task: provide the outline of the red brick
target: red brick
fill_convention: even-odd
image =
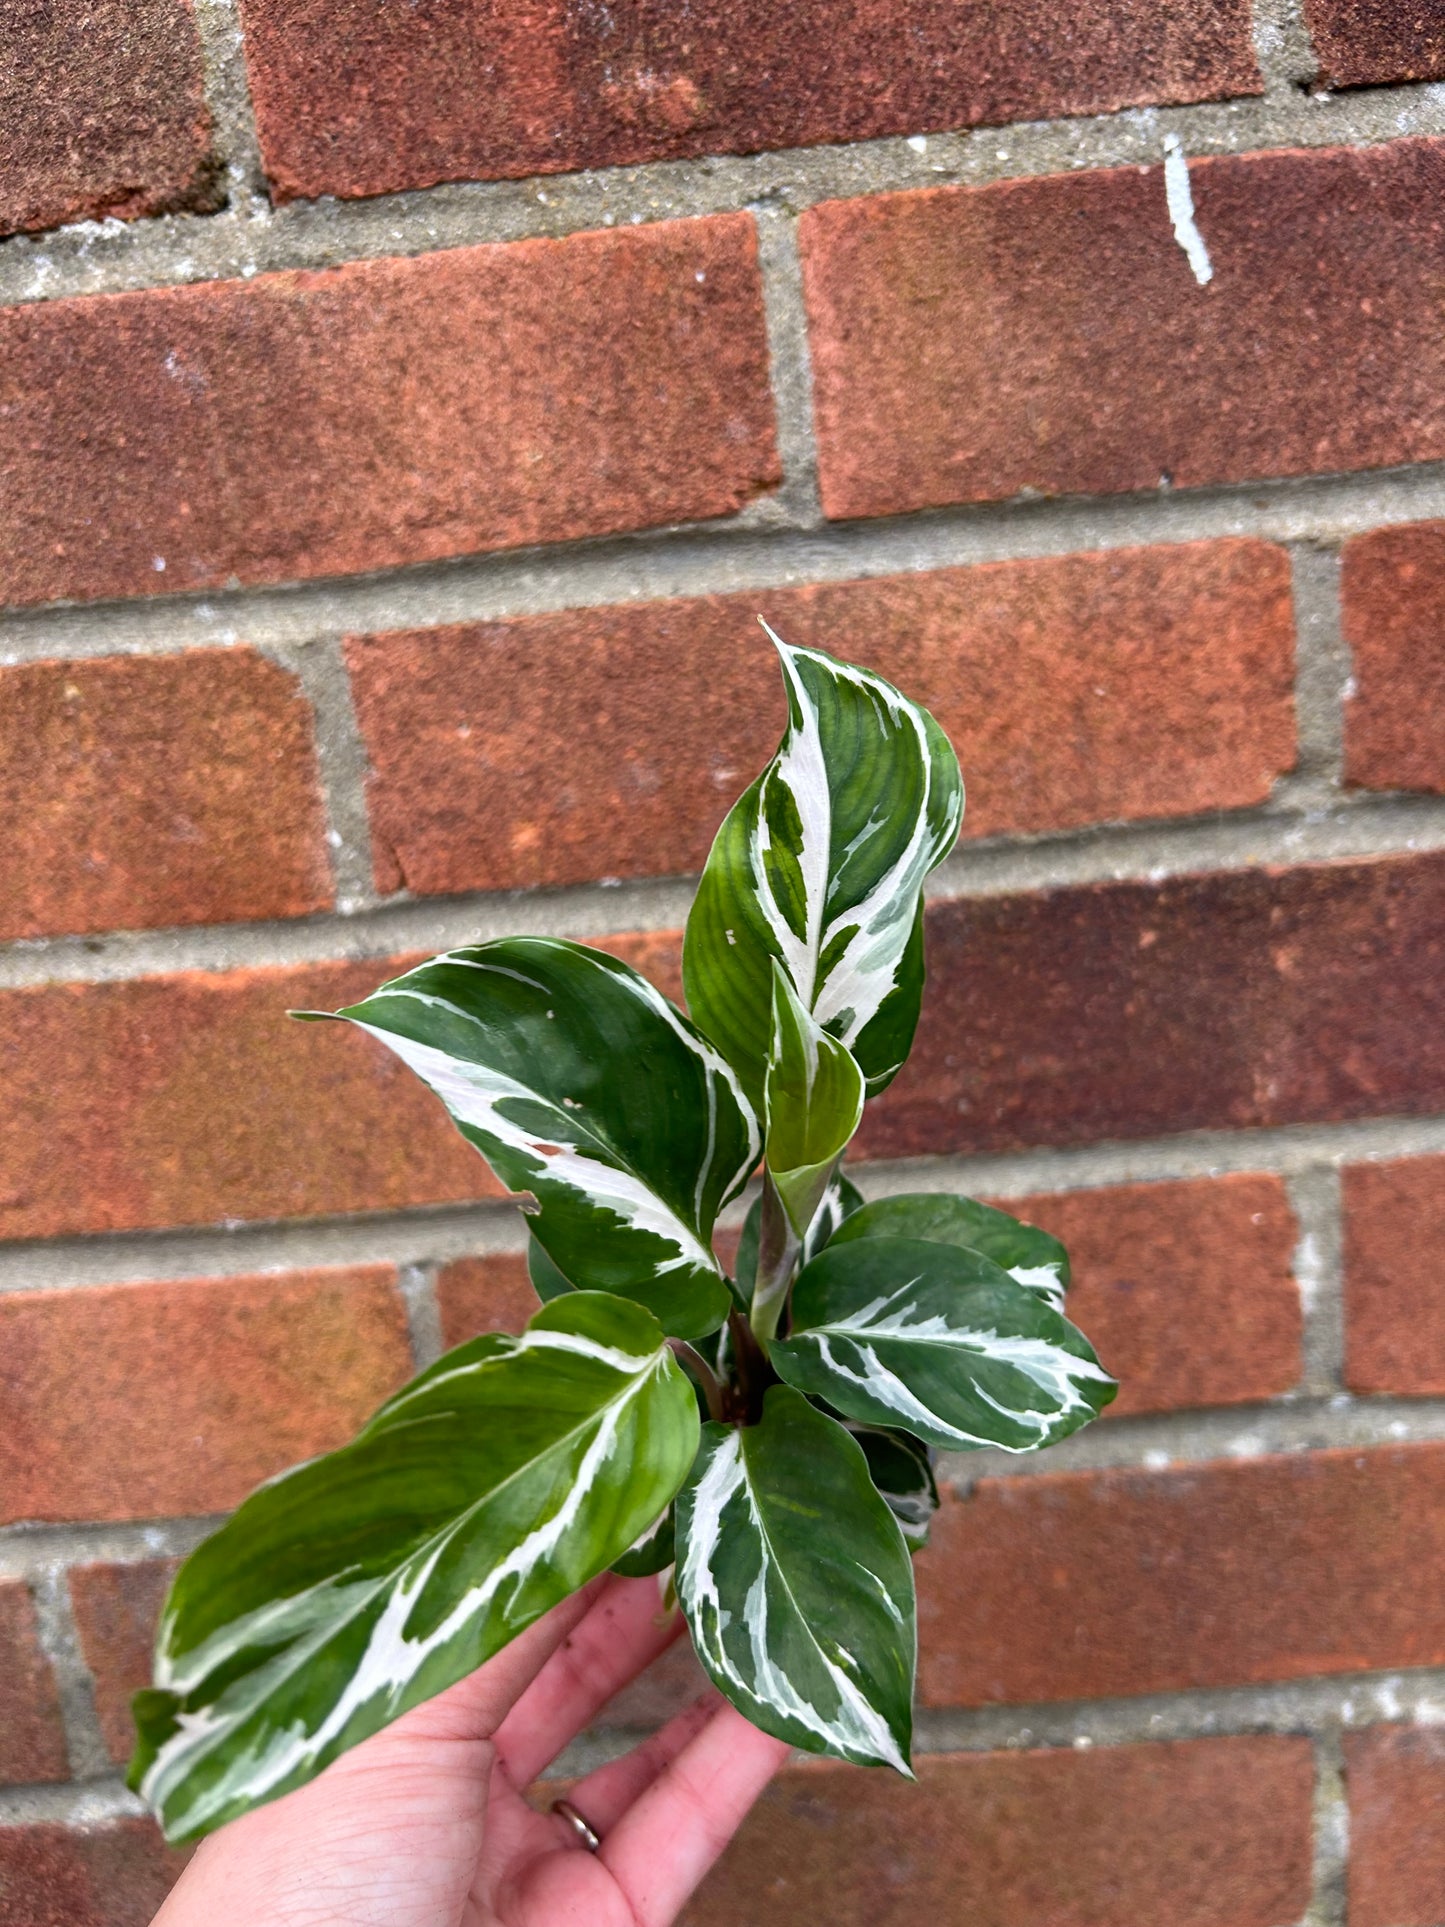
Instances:
[[[686,1927],[793,1927],[802,1919],[826,1920],[829,1927],[912,1927],[919,1919],[945,1927],[1110,1927],[1127,1920],[1166,1922],[1172,1927],[1279,1927],[1302,1916],[1310,1899],[1312,1761],[1307,1739],[1267,1736],[1104,1748],[963,1755],[920,1760],[917,1787],[887,1775],[817,1764],[798,1766],[776,1779],[685,1915]]]
[[[1348,1166],[1343,1172],[1344,1246],[1346,1333],[1345,1382],[1355,1391],[1421,1395],[1445,1393],[1445,1300],[1437,1255],[1445,1241],[1445,1156]]]
[[[1298,1227],[1279,1178],[1246,1174],[1210,1179],[1130,1185],[1004,1201],[1008,1209],[1058,1235],[1070,1252],[1072,1274],[1068,1315],[1086,1332],[1121,1387],[1107,1417],[1270,1399],[1293,1388],[1301,1375],[1301,1301],[1291,1264]]]
[[[1190,167],[1196,218],[1213,262],[1214,280],[1200,288],[1172,232],[1161,169],[1115,169],[822,204],[800,220],[814,372],[823,500],[829,517],[871,516],[1018,494],[1150,490],[1431,460],[1445,454],[1445,339],[1434,325],[1434,294],[1445,267],[1445,231],[1435,213],[1445,189],[1445,143],[1413,139],[1374,147],[1213,158]]]
[[[0,547],[0,600],[17,603],[136,594],[343,573],[727,514],[778,481],[754,223],[740,214],[260,277],[27,305],[0,312],[0,485],[27,509]]]
[[[1445,858],[1434,855],[1282,870],[1258,869],[933,904],[929,920],[930,980],[913,1057],[888,1092],[868,1109],[856,1144],[859,1157],[887,1157],[1144,1136],[1202,1128],[1239,1128],[1390,1114],[1430,1114],[1445,1106]]]
[[[762,612],[788,640],[820,645],[878,668],[929,705],[958,748],[970,787],[964,833],[980,837],[1258,804],[1294,760],[1292,617],[1287,559],[1277,547],[1254,541],[1229,541],[1024,561],[822,585],[620,606],[351,639],[347,648],[371,769],[369,790],[379,888],[431,893],[698,871],[723,811],[773,752],[785,717],[774,654],[753,618]]]
[[[1374,531],[1345,545],[1342,566],[1343,623],[1353,662],[1353,686],[1346,705],[1346,780],[1365,789],[1445,791],[1445,522]]]
[[[419,959],[407,956],[363,961],[35,987],[0,994],[0,1238],[386,1210],[504,1195],[482,1159],[454,1130],[437,1100],[385,1047],[346,1026],[290,1023],[287,1009],[332,1009],[357,1000]],[[680,995],[680,933],[667,931],[591,939],[636,965],[675,998]]]
[[[178,208],[211,208],[219,204],[216,163],[210,157],[210,119],[205,105],[201,50],[190,5],[184,0],[90,0],[83,13],[25,1],[6,6],[0,57],[0,233],[42,229],[82,218],[133,218]],[[83,58],[77,58],[78,36],[83,36]]]
[[[164,976],[126,982],[48,986],[0,995],[0,1068],[8,1099],[0,1115],[0,1228],[10,1237],[349,1212],[499,1194],[480,1158],[456,1135],[434,1098],[383,1047],[344,1026],[288,1023],[288,1007],[331,1009],[358,999],[414,958],[286,969]]]
[[[297,1460],[341,1445],[412,1370],[404,1313],[390,1266],[10,1294],[0,1305],[0,1520],[111,1520],[220,1512],[237,1504],[255,1484]]]
[[[540,1304],[530,1282],[525,1255],[500,1253],[454,1261],[444,1266],[436,1280],[443,1340],[449,1348],[485,1332],[521,1330]]]
[[[187,1857],[167,1850],[151,1820],[126,1818],[87,1828],[47,1823],[0,1827],[0,1927],[148,1927]]]
[[[1319,64],[1318,84],[1336,88],[1445,78],[1445,17],[1431,0],[1305,0],[1305,15]]]
[[[34,1602],[27,1586],[19,1580],[0,1581],[0,1783],[21,1783],[66,1780],[69,1771],[57,1691],[52,1669],[40,1647]]]
[[[926,1705],[1051,1702],[1445,1663],[1445,1627],[1436,1608],[1445,1567],[1445,1448],[1432,1444],[1363,1451],[1327,1451],[1145,1471],[1045,1474],[981,1481],[968,1498],[943,1506],[919,1562],[920,1692]]]
[[[333,900],[309,705],[292,677],[248,648],[17,665],[0,671],[0,813],[26,830],[0,852],[0,938],[130,927],[296,916],[328,906]]]
[[[780,10],[760,0],[737,0],[702,19],[661,0],[622,0],[602,13],[552,0],[459,7],[429,0],[396,11],[353,0],[243,0],[248,63],[266,167],[277,197],[373,194],[464,178],[506,178],[707,153],[742,152],[1260,92],[1244,0],[1083,0],[1062,35],[1043,0],[958,9],[947,0],[876,0],[841,11],[819,0]]]
[[[1350,1834],[1348,1917],[1352,1927],[1432,1927],[1445,1916],[1445,1735],[1440,1729],[1381,1726],[1345,1735]]]
[[[131,1695],[151,1681],[154,1637],[165,1595],[180,1562],[172,1558],[123,1563],[99,1563],[72,1568],[67,1579],[83,1656],[92,1677],[96,1709],[107,1750],[117,1764],[128,1759],[136,1738],[130,1710]]]

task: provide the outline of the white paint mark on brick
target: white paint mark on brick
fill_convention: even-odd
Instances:
[[[1165,155],[1164,170],[1167,206],[1176,240],[1185,253],[1197,283],[1203,286],[1213,278],[1213,270],[1206,244],[1196,222],[1188,166],[1177,135],[1168,133],[1164,138]]]
[[[1319,1301],[1323,1277],[1322,1258],[1318,1242],[1313,1233],[1306,1233],[1300,1240],[1294,1255],[1294,1272],[1303,1310],[1306,1315],[1314,1311]]]

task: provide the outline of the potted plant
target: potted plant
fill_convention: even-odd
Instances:
[[[182,1565],[158,1632],[154,1687],[139,1693],[132,1779],[174,1841],[190,1840],[316,1776],[335,1756],[476,1667],[567,1595],[605,1570],[666,1572],[703,1667],[757,1726],[804,1749],[908,1773],[916,1636],[911,1555],[928,1536],[937,1449],[1036,1451],[1094,1418],[1116,1387],[1063,1311],[1068,1259],[1056,1240],[984,1204],[945,1194],[863,1199],[839,1168],[868,1098],[884,1089],[909,1054],[924,988],[922,885],[956,840],[964,799],[955,753],[931,716],[874,673],[777,639],[789,719],[779,751],[722,822],[688,921],[683,959],[687,1016],[627,964],[574,942],[519,936],[440,955],[337,1014],[401,1056],[530,1214],[531,1276],[544,1303],[521,1335],[487,1334],[449,1352],[386,1403],[348,1446],[269,1480]],[[719,1213],[761,1176],[730,1278],[712,1248]]]

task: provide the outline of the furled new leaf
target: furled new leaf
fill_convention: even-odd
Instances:
[[[862,1238],[909,1238],[954,1245],[982,1253],[1057,1311],[1062,1311],[1070,1274],[1065,1246],[1055,1237],[996,1208],[968,1198],[946,1194],[901,1194],[872,1202],[852,1216],[840,1241]]]
[[[857,1128],[864,1105],[864,1079],[848,1048],[824,1032],[802,1003],[785,970],[774,960],[772,968],[772,1033],[765,1079],[765,1153],[769,1171],[795,1231],[801,1236],[808,1230],[823,1200],[838,1159]]]
[[[768,1390],[760,1423],[740,1429],[709,1423],[692,1475],[677,1500],[677,1590],[700,1661],[720,1689],[757,1727],[804,1749],[908,1772],[915,1643],[913,1584],[909,1556],[897,1521],[872,1484],[862,1449],[843,1427],[784,1385]]]
[[[858,1421],[903,1428],[933,1446],[958,1449],[995,1445],[1018,1453],[1054,1443],[1096,1416],[1117,1390],[1082,1333],[977,1251],[919,1240],[874,1238],[835,1240],[801,1273],[793,1288],[791,1328],[769,1351],[780,1377]]]
[[[806,1264],[835,1236],[842,1223],[863,1206],[863,1197],[851,1180],[835,1172],[803,1242],[801,1262]],[[755,1199],[747,1212],[741,1232],[734,1267],[734,1274],[741,1308],[747,1310],[755,1283],[760,1232],[761,1202]]]
[[[921,890],[925,876],[951,849],[962,817],[962,785],[954,752],[933,718],[876,674],[814,650],[791,648],[773,636],[782,661],[790,721],[776,756],[730,811],[717,835],[689,918],[684,951],[684,979],[691,1014],[736,1068],[756,1108],[761,1108],[769,1045],[772,959],[780,961],[804,1006],[857,1060],[872,1094],[883,1088],[905,1059],[916,1027],[923,981]]]
[[[562,1599],[627,1552],[665,1508],[693,1462],[700,1430],[694,1394],[649,1312],[620,1298],[580,1291],[538,1311],[522,1338],[490,1334],[455,1350],[388,1402],[351,1445],[266,1483],[180,1569],[157,1634],[156,1688],[136,1696],[139,1741],[130,1780],[157,1812],[171,1841],[189,1840],[309,1780],[340,1753],[469,1672]]]
[[[441,1097],[459,1128],[512,1190],[536,1197],[531,1230],[565,1279],[583,1288],[613,1292],[645,1304],[674,1336],[695,1337],[714,1330],[726,1315],[729,1293],[709,1243],[717,1211],[743,1186],[761,1151],[758,1124],[731,1068],[687,1019],[635,970],[602,952],[555,939],[512,938],[439,956],[337,1014],[384,1041]]]

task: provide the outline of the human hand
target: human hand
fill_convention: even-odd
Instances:
[[[616,1693],[679,1635],[682,1618],[660,1610],[658,1580],[604,1577],[561,1604],[476,1672],[340,1757],[314,1782],[233,1822],[203,1842],[152,1927],[668,1927],[789,1750],[753,1727],[711,1691],[631,1752],[591,1772],[571,1789],[568,1799],[601,1839],[594,1853],[564,1816],[529,1806],[524,1790]]]

